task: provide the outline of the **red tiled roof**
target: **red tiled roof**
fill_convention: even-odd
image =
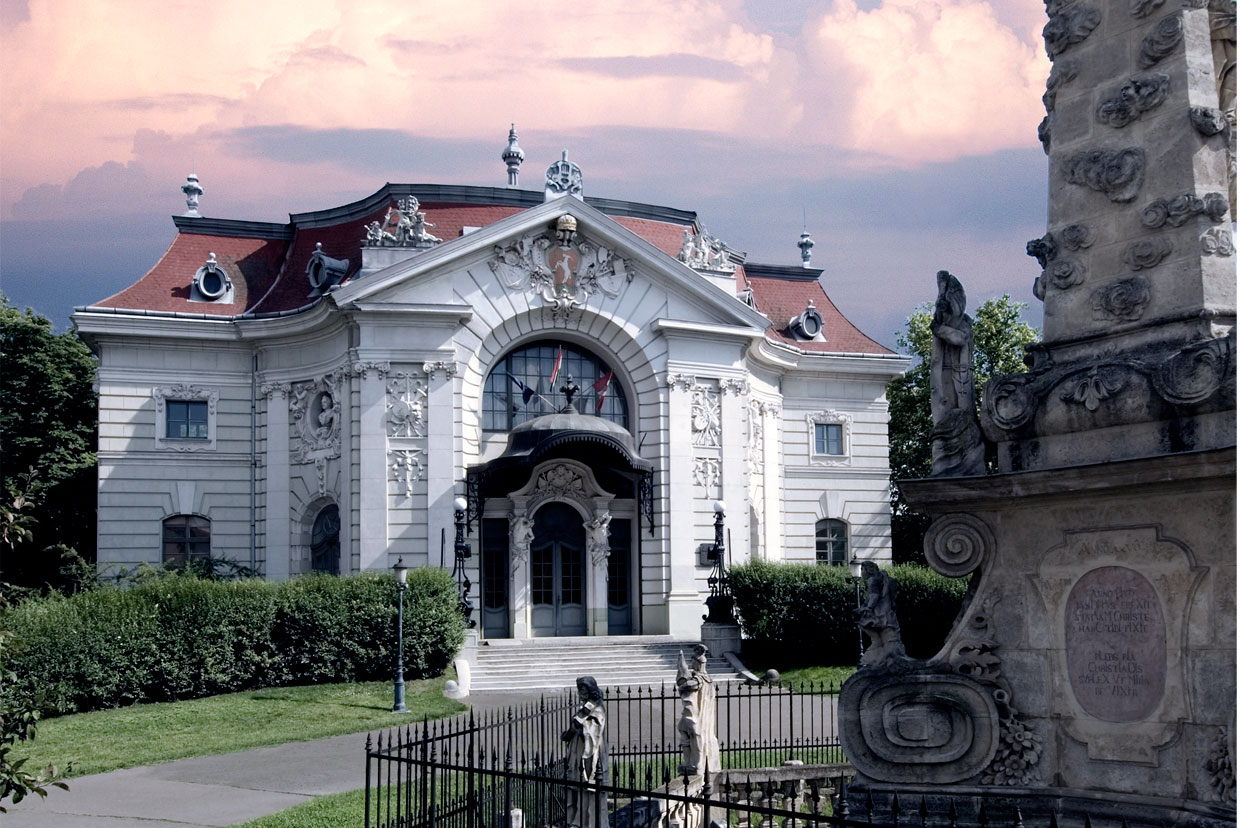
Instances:
[[[890,350],[865,335],[843,316],[834,305],[818,281],[799,281],[771,278],[749,277],[748,281],[753,290],[756,307],[771,320],[772,326],[766,332],[771,340],[791,345],[803,351],[878,354],[893,354]],[[788,329],[789,320],[801,314],[811,300],[823,319],[823,342],[799,340]]]
[[[95,304],[103,307],[173,311],[223,316],[237,315],[251,309],[269,289],[285,255],[288,242],[281,240],[204,235],[182,232],[177,235],[164,255],[137,283]],[[207,261],[209,253],[214,253],[218,264],[233,282],[233,304],[222,304],[215,302],[189,302],[191,287],[196,271]]]

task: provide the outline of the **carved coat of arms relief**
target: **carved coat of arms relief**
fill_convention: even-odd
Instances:
[[[576,221],[567,214],[557,221],[554,231],[533,231],[505,246],[496,246],[488,266],[506,287],[539,296],[552,309],[553,317],[561,318],[585,307],[590,295],[601,294],[609,298],[617,297],[624,284],[632,279],[632,271],[628,262],[608,248],[577,238]]]

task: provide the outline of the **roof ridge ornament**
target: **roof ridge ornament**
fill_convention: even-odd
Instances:
[[[187,212],[182,215],[196,218],[201,217],[198,208],[199,204],[197,199],[205,192],[199,182],[199,179],[196,173],[190,173],[187,177],[186,183],[180,187],[186,198]]]
[[[737,265],[731,261],[730,252],[726,244],[709,233],[703,225],[699,225],[698,233],[693,233],[689,227],[683,231],[682,246],[677,256],[678,260],[696,270],[707,270],[722,273],[734,273]]]
[[[808,268],[812,266],[810,263],[814,243],[807,230],[803,230],[797,245],[801,252],[802,267]]]
[[[525,158],[525,154],[518,144],[518,139],[515,129],[515,123],[511,123],[507,146],[501,154],[501,159],[507,165],[508,179],[508,187],[514,188],[518,186],[519,167]]]
[[[566,148],[560,160],[554,162],[547,168],[545,182],[544,201],[570,196],[583,200],[583,178],[581,169],[576,163],[568,161]]]
[[[396,201],[394,205],[390,204],[382,221],[375,220],[366,225],[366,236],[362,241],[363,247],[412,247],[418,249],[428,249],[441,243],[442,239],[430,233],[427,228],[432,228],[436,225],[426,221],[426,214],[420,210],[420,203],[416,196],[410,195]]]

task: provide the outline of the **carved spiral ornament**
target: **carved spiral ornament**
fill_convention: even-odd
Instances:
[[[995,539],[990,527],[981,519],[966,513],[955,513],[941,516],[931,525],[924,538],[924,553],[928,563],[936,571],[948,577],[961,577],[977,569],[995,549]]]

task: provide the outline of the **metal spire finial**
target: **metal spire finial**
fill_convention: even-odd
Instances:
[[[519,168],[526,155],[517,143],[518,139],[515,130],[515,123],[512,122],[508,136],[508,144],[501,155],[501,159],[507,164],[508,180],[508,187],[518,187],[518,178]]]

